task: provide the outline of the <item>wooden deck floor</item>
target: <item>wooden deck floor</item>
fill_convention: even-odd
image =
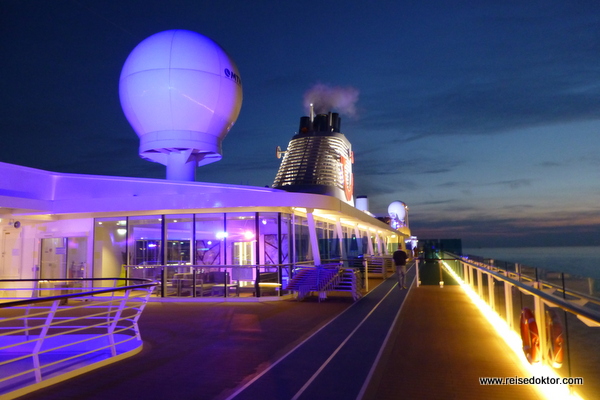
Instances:
[[[371,297],[353,305],[351,301],[329,299],[321,303],[286,301],[270,303],[178,303],[150,304],[141,319],[141,331],[146,347],[142,353],[124,361],[83,375],[28,395],[23,399],[128,399],[133,398],[221,399],[228,398],[253,377],[275,364],[291,349],[298,347],[329,321],[343,312],[346,326],[333,329],[336,335],[347,337],[336,352],[323,354],[322,345],[328,340],[321,340],[315,354],[308,352],[301,356],[301,363],[292,363],[292,368],[281,373],[273,383],[281,388],[287,375],[297,378],[300,364],[320,357],[331,358],[331,362],[318,369],[322,374],[309,382],[329,389],[333,386],[330,379],[350,380],[357,388],[365,388],[363,399],[541,399],[533,386],[480,386],[478,377],[526,376],[516,357],[457,285],[412,287],[408,292],[393,288],[396,280],[393,276],[372,293],[384,290],[381,306],[367,320],[360,309],[379,301]],[[303,398],[330,400],[336,397],[327,390],[307,387]],[[380,360],[375,366],[369,365],[360,372],[353,372],[351,361],[363,362],[361,360]],[[366,358],[364,340],[376,342]],[[390,320],[383,335],[378,331],[385,320]],[[344,329],[357,332],[353,337],[341,335]],[[353,313],[357,316],[355,326],[346,317]],[[357,395],[336,398],[354,400]],[[371,329],[378,329],[377,339]]]
[[[479,377],[525,377],[525,373],[516,356],[506,345],[459,286],[430,286],[412,288],[395,327],[393,335],[386,348],[364,398],[381,400],[405,398],[414,399],[540,399],[537,390],[531,385],[511,386],[485,386],[479,384]]]

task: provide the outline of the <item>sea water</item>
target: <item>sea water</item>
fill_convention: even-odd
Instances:
[[[505,248],[467,248],[463,249],[463,255],[476,255],[481,257],[510,262],[517,263],[531,267],[536,267],[545,269],[551,271],[558,271],[593,278],[600,279],[600,246],[583,246],[579,247],[527,247]]]

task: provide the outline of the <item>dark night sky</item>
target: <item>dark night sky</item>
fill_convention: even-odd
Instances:
[[[342,130],[355,150],[355,194],[369,196],[372,213],[385,214],[390,201],[401,200],[409,205],[411,228],[421,238],[462,238],[465,246],[574,245],[598,245],[600,241],[600,7],[599,1],[378,1],[372,2],[320,1],[260,2],[177,0],[162,1],[0,0],[0,135],[0,161],[60,172],[162,178],[166,168],[138,158],[138,139],[121,111],[118,93],[119,73],[130,51],[146,37],[167,29],[188,29],[204,34],[219,43],[235,59],[244,83],[244,100],[239,118],[225,140],[223,160],[198,169],[198,181],[264,186],[272,183],[280,161],[275,158],[275,146],[286,147],[305,112],[303,95],[317,83],[358,92],[355,113],[342,115]]]

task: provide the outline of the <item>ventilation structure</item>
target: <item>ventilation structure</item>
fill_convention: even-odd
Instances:
[[[311,117],[301,117],[299,133],[294,136],[290,142],[286,151],[277,151],[278,158],[283,155],[282,162],[272,187],[288,191],[322,194],[334,196],[348,203],[353,205],[353,176],[352,171],[353,155],[350,143],[340,131],[341,120],[337,113],[320,114],[313,117],[311,108]]]

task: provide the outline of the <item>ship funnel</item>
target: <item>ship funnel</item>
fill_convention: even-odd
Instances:
[[[340,131],[341,119],[337,113],[315,114],[311,103],[309,115],[301,117],[298,133],[294,135],[288,146],[273,185],[274,188],[282,189],[287,191],[323,194],[334,196],[347,203],[353,205],[353,176],[352,172],[353,154],[350,143]]]
[[[366,196],[357,196],[355,202],[355,206],[358,210],[363,211],[369,212],[369,206],[368,197]]]

